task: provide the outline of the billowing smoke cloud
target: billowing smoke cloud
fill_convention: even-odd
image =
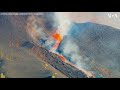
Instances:
[[[67,40],[63,48],[63,52],[65,56],[69,59],[69,61],[78,66],[82,68],[85,66],[82,62],[83,59],[81,55],[80,56],[79,47],[75,44],[77,43],[73,43],[75,42],[71,40],[68,41]]]
[[[87,70],[89,65],[88,66],[86,62],[90,61],[89,60],[89,58],[85,58],[83,57],[81,52],[80,51],[79,47],[75,41],[76,40],[70,37],[68,36],[70,35],[65,35],[62,42],[60,44],[57,50],[57,52],[61,54],[66,57],[68,61],[80,68]]]
[[[59,24],[58,26],[59,21],[56,16],[54,12],[44,12],[39,16],[30,16],[28,19],[27,27],[27,31],[30,37],[32,38],[33,42],[49,50],[51,50],[51,49],[54,45],[56,42],[52,36],[52,34],[56,32],[57,30],[58,32],[58,28]]]
[[[64,12],[56,12],[55,14],[58,24],[58,31],[62,36],[63,38],[63,36],[68,34],[68,31],[70,27],[71,23],[71,22],[64,14]]]
[[[44,11],[43,16],[45,22],[45,26],[47,29],[52,31],[53,30],[57,29],[58,25],[58,21],[56,17],[55,12],[45,12]]]
[[[79,48],[79,46],[73,41],[76,39],[71,39],[71,37],[67,37],[65,36],[69,36],[69,31],[72,26],[72,22],[73,23],[69,17],[70,17],[70,14],[66,12],[67,13],[63,12],[56,12],[55,14],[57,18],[58,22],[58,31],[62,36],[64,39],[69,38],[66,40],[62,41],[57,50],[57,52],[61,54],[66,57],[66,59],[72,63],[73,64],[79,67],[87,70],[88,66],[87,68],[88,64],[87,66],[84,59],[83,61],[83,58],[80,53]],[[88,59],[89,58],[85,59],[88,60]]]

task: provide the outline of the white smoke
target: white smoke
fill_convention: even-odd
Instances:
[[[57,32],[59,32],[62,36],[63,37],[65,35],[67,35],[69,29],[71,24],[71,21],[69,19],[68,20],[66,16],[64,16],[64,12],[56,12],[55,15],[57,19],[58,23],[58,28]]]
[[[44,31],[46,29],[44,27],[36,25],[35,23],[34,26],[34,27],[37,33],[37,35],[43,38],[45,38],[45,36],[47,36]]]
[[[71,60],[70,62],[81,68],[84,68],[85,70],[86,66],[83,60],[83,58],[80,54],[79,48],[76,43],[73,42],[75,41],[69,41],[65,42],[65,45],[63,47],[63,53],[68,56]],[[71,25],[72,21],[70,20],[69,15],[67,12],[56,12],[55,14],[58,21],[58,25],[59,23],[58,27],[58,31],[62,36],[63,37],[66,35],[68,35],[68,32],[71,27]]]
[[[84,69],[86,68],[85,62],[84,64],[83,58],[80,54],[79,48],[74,42],[69,40],[69,41],[66,42],[63,48],[63,53],[69,57],[71,59],[70,62],[76,65],[81,68],[85,68]]]

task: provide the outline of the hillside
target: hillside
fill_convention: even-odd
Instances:
[[[95,74],[99,77],[120,77],[120,59],[119,61],[120,55],[120,30],[112,27],[100,24],[99,24],[88,22],[84,23],[73,23],[70,28],[68,33],[64,38],[59,46],[58,51],[58,52],[62,54],[71,62]]]
[[[55,76],[58,77],[66,77],[66,76],[62,74],[62,73],[55,69],[50,65],[48,64],[47,67],[45,66],[47,63],[45,62],[40,58],[39,59],[39,60],[32,54],[29,52],[29,50],[23,47],[21,47],[21,44],[25,42],[30,40],[29,36],[27,35],[25,27],[26,23],[26,20],[27,16],[0,16],[0,59],[4,61],[4,65],[3,63],[1,67],[0,65],[1,72],[0,73],[4,73],[6,77],[11,78],[44,78],[51,76],[55,73],[57,72],[59,74]],[[1,64],[1,60],[0,62]]]

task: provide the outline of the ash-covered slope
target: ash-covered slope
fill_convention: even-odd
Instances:
[[[39,57],[39,62],[36,57],[28,51],[29,50],[20,46],[25,44],[22,44],[27,41],[29,42],[31,39],[27,36],[26,29],[26,22],[27,16],[13,16],[6,15],[8,16],[2,15],[4,16],[0,16],[0,69],[0,73],[4,73],[6,77],[11,78],[45,78],[51,76],[52,76],[53,73],[56,72],[59,74],[57,77],[64,77],[64,75],[56,70],[55,70],[49,66],[48,65],[48,69],[45,68],[45,64],[47,64],[40,58]],[[4,65],[1,61],[1,59],[4,63]],[[30,47],[31,49],[31,46]]]
[[[68,33],[68,35],[66,35],[59,46],[58,51],[58,52],[62,54],[71,62],[78,65],[79,66],[87,70],[92,72],[93,73],[97,76],[104,77],[120,77],[120,30],[109,26],[99,24],[88,22],[86,23],[73,23]]]
[[[0,19],[0,39],[1,37],[0,42],[5,43],[5,45],[10,45],[8,44],[10,40],[12,42],[20,41],[18,42],[21,43],[21,42],[27,40],[25,41],[29,40],[28,35],[27,37],[26,28],[25,30],[27,16],[16,16],[10,15],[12,16],[7,15],[3,15],[3,17],[1,14]]]

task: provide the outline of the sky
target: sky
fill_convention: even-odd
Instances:
[[[72,21],[81,23],[86,22],[93,22],[106,25],[114,27],[120,29],[120,24],[119,26],[120,20],[120,12],[56,12],[59,13],[63,16],[65,16],[63,17]]]

